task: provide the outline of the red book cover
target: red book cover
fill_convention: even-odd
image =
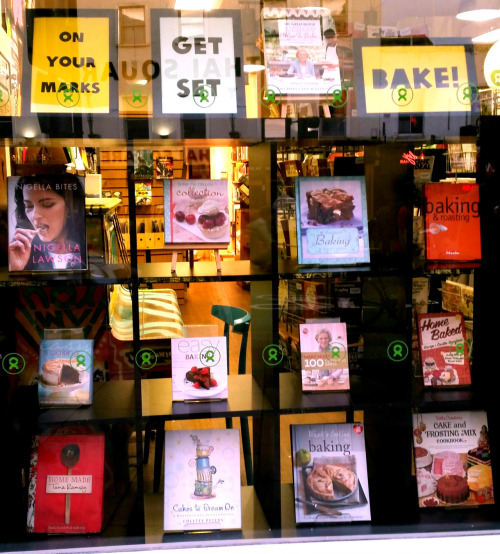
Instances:
[[[104,450],[105,446],[104,435],[100,434],[90,435],[65,435],[35,436],[30,465],[28,520],[28,531],[36,533],[96,533],[101,531],[103,510]]]
[[[426,256],[428,260],[445,261],[473,261],[481,259],[479,201],[479,188],[477,184],[471,183],[434,183],[425,185],[425,214]]]
[[[445,313],[435,313],[417,314],[419,344],[421,364],[424,380],[424,386],[436,387],[441,386],[462,386],[471,384],[470,367],[470,358],[471,346],[467,341],[463,314],[456,312],[447,312]]]

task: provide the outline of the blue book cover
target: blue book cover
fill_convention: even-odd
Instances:
[[[296,177],[296,195],[298,264],[349,265],[370,262],[369,248],[367,212],[365,178],[360,175],[350,177]]]
[[[92,403],[93,385],[93,375],[94,341],[89,339],[62,339],[52,340],[42,339],[40,346],[38,392],[40,405],[88,405]]]

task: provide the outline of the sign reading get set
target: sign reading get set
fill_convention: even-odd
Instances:
[[[31,97],[31,112],[36,113],[108,113],[110,96],[109,85],[109,17],[37,17],[34,22]]]
[[[473,58],[468,53],[464,45],[450,45],[396,46],[367,45],[365,40],[358,48],[356,80],[358,97],[360,101],[358,108],[366,114],[392,113],[469,112],[478,97]]]

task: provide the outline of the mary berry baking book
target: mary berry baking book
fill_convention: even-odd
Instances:
[[[421,508],[438,507],[463,507],[494,503],[494,496],[487,416],[485,411],[470,411],[464,412],[420,413],[413,415],[414,457],[419,504]]]
[[[171,340],[172,380],[172,400],[177,401],[201,401],[220,400],[228,398],[228,377],[227,344],[225,337],[217,336],[215,337],[206,337],[180,338]]]
[[[299,264],[312,264],[335,265],[366,263],[370,262],[369,249],[365,178],[355,176],[351,177],[296,177],[296,199],[298,260]]]
[[[230,240],[230,227],[228,189],[227,180],[194,179],[185,180],[184,179],[164,180],[165,245],[200,245],[199,248],[212,248],[216,245],[226,246]]]
[[[344,424],[312,424],[291,426],[291,437],[296,524],[308,524],[332,522],[371,521],[365,446],[364,423],[346,423]]]
[[[417,322],[420,358],[424,382],[424,386],[434,387],[471,385],[470,365],[471,345],[466,339],[465,323],[463,314],[459,312],[445,312],[443,313],[433,313],[417,314]]]
[[[240,529],[242,525],[241,514],[240,447],[240,434],[238,429],[206,429],[198,430],[165,431],[164,515],[164,531],[219,530]]]
[[[27,524],[28,532],[39,533],[97,533],[101,531],[103,511],[104,447],[104,434],[91,434],[89,435],[39,435],[34,437],[31,456],[29,484],[28,517]]]

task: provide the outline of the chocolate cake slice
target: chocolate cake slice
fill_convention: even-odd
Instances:
[[[345,191],[337,188],[329,189],[325,189],[306,192],[306,196],[308,208],[307,218],[314,220],[321,224],[326,224],[333,223],[340,220],[347,220],[353,217],[354,204],[352,203],[354,197],[350,195]]]
[[[186,373],[186,379],[191,382],[200,384],[198,385],[206,390],[210,389],[212,377],[211,376],[210,370],[208,367],[198,368],[194,367]]]

